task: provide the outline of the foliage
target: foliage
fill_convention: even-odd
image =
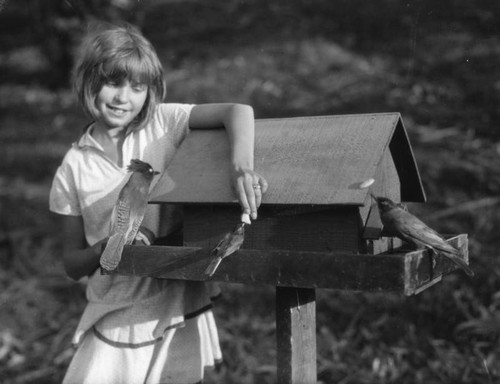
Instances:
[[[500,245],[499,224],[500,169],[496,166],[500,152],[498,101],[500,88],[497,81],[500,61],[498,21],[500,5],[495,2],[445,0],[438,3],[426,0],[412,2],[344,0],[332,1],[191,1],[143,0],[143,32],[152,39],[164,63],[169,87],[169,100],[193,102],[238,101],[253,104],[257,117],[400,111],[408,131],[428,197],[428,204],[409,207],[438,230],[449,233],[469,233],[471,263],[477,277],[470,279],[458,272],[417,296],[406,298],[394,293],[368,293],[319,290],[317,303],[318,365],[319,380],[324,383],[492,383],[500,380],[500,367],[498,362],[500,265],[495,253]],[[56,38],[32,29],[29,12],[16,2],[10,2],[0,16],[0,39],[6,48],[0,53],[0,259],[0,383],[59,383],[73,353],[70,338],[85,304],[83,284],[70,282],[64,275],[60,259],[60,232],[55,218],[47,211],[47,197],[52,175],[70,143],[74,141],[87,121],[78,108],[65,79],[52,88],[58,73],[40,38]],[[208,372],[207,383],[273,383],[275,379],[274,289],[227,284],[216,311],[226,364],[218,371]],[[74,17],[67,9],[60,17],[64,20]]]

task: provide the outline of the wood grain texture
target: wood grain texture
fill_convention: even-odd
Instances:
[[[315,384],[317,380],[316,351],[316,312],[315,289],[308,289],[281,287],[276,287],[276,309],[277,355],[277,384]]]
[[[257,250],[241,249],[223,260],[215,274],[210,280],[231,283],[258,284],[304,288],[320,288],[365,291],[395,291],[410,295],[418,293],[419,288],[448,273],[454,271],[457,267],[441,256],[431,256],[428,250],[419,250],[401,253],[372,255],[360,255],[341,253],[308,252],[273,250]],[[126,246],[120,263],[113,273],[127,275],[201,281],[208,279],[204,272],[210,261],[210,249],[193,247],[145,246]],[[467,245],[467,236],[462,234],[451,237],[448,241],[461,247],[464,260],[468,260]]]
[[[311,207],[303,206],[299,209],[295,206],[267,206],[262,207],[259,211],[259,219],[253,222],[245,227],[245,239],[242,248],[246,249],[273,250],[286,250],[328,252],[339,251],[357,253],[359,250],[361,225],[357,206],[317,206]],[[240,208],[222,205],[207,205],[189,205],[184,208],[184,245],[193,247],[213,248],[223,237],[226,232],[231,231],[239,220]]]
[[[405,282],[404,294],[411,295],[417,294],[442,280],[442,277],[452,271],[457,270],[463,273],[455,264],[445,257],[434,253],[430,251],[423,252],[419,250],[407,253],[406,266],[405,266],[407,278]],[[450,235],[444,236],[450,244],[460,250],[460,257],[469,264],[468,241],[467,234],[462,234],[456,236]]]
[[[404,178],[406,185],[403,191],[410,191],[407,201],[417,201],[424,194],[409,142],[403,127],[399,113],[373,114],[306,117],[279,119],[256,120],[255,145],[255,168],[265,176],[270,186],[262,204],[319,204],[362,205],[369,190],[358,188],[362,182],[376,176],[377,169],[390,145],[397,157],[393,156],[398,170],[406,172]],[[162,175],[151,195],[151,202],[196,203],[236,203],[229,181],[229,144],[224,130],[198,130],[190,133],[177,152],[166,173]]]

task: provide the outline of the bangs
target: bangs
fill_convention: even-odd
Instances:
[[[120,84],[129,79],[130,83],[143,84],[150,86],[154,85],[161,75],[153,63],[137,51],[122,55],[115,55],[102,64],[99,70],[99,76],[104,83],[111,82]]]

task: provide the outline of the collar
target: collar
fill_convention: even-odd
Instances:
[[[96,149],[102,152],[103,150],[102,146],[93,138],[92,133],[94,127],[94,123],[90,123],[85,130],[85,131],[76,142],[73,143],[73,147],[80,149]]]
[[[85,131],[76,142],[73,143],[73,146],[80,149],[84,149],[93,148],[98,150],[103,151],[102,146],[93,138],[92,134],[94,127],[94,121],[85,128]],[[126,137],[134,133],[134,130],[129,127],[127,130],[125,137]]]

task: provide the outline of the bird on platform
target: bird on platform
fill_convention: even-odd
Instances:
[[[244,237],[245,233],[244,228],[246,224],[251,224],[250,220],[249,215],[244,213],[241,217],[241,222],[236,225],[235,229],[231,232],[226,233],[222,240],[220,241],[212,251],[210,257],[214,258],[205,270],[205,274],[210,277],[214,274],[222,260],[235,252],[240,249],[244,241]]]
[[[130,164],[127,169],[131,174],[128,180],[119,193],[118,199],[112,211],[110,235],[100,259],[100,266],[106,270],[111,271],[115,269],[119,263],[124,245],[132,244],[138,235],[139,229],[144,217],[147,206],[150,186],[153,179],[159,172],[154,171],[151,165],[138,159],[132,159]]]
[[[460,251],[445,241],[442,236],[404,208],[402,205],[394,202],[388,198],[382,197],[371,196],[376,201],[382,223],[386,232],[391,235],[395,236],[420,248],[423,247],[430,249],[444,256],[450,260],[463,270],[468,276],[473,276],[474,273],[464,260],[460,256]]]

